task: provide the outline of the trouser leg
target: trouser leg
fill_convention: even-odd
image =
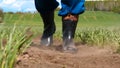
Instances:
[[[44,29],[43,33],[42,38],[47,38],[52,35],[54,34],[56,28],[55,28],[54,15],[54,11],[49,11],[51,12],[48,12],[44,14],[40,14],[43,21],[44,27]]]
[[[58,2],[55,0],[35,0],[35,6],[38,11],[40,14],[43,21],[44,26],[44,30],[41,38],[41,44],[47,46],[51,45],[53,41],[53,35],[55,31],[54,15],[54,11],[57,7],[58,6]]]
[[[54,11],[50,11],[48,12],[44,14],[45,13],[40,13],[41,17],[43,21],[44,26],[44,30],[41,38],[41,44],[47,46],[51,45],[53,41],[53,34],[54,34],[56,29],[54,19]]]

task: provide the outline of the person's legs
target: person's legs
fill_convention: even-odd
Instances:
[[[52,44],[53,40],[53,34],[54,34],[56,29],[54,19],[54,11],[48,11],[50,12],[40,14],[44,24],[44,29],[43,34],[41,38],[41,45],[43,45],[48,46]]]
[[[63,38],[63,50],[67,52],[76,52],[77,50],[75,46],[74,42],[73,38],[74,39],[75,32],[77,25],[78,19],[78,15],[70,15],[72,14],[65,16],[62,17],[62,22],[63,26],[62,24],[63,28],[62,26]]]
[[[56,7],[57,9],[58,3],[56,0],[35,0],[35,4],[36,8],[40,14],[42,18],[44,25],[44,29],[43,34],[41,40],[41,44],[47,46],[51,45],[53,40],[52,37],[53,39],[53,35],[55,31],[54,15],[54,11]]]
[[[63,28],[62,26],[63,36],[63,50],[69,52],[76,52],[77,50],[75,46],[74,41],[73,41],[76,29],[79,16],[80,13],[81,15],[84,11],[85,10],[84,6],[84,2],[86,1],[82,0],[63,0],[61,1],[62,3],[62,7],[59,13],[59,16],[62,16],[62,20]]]

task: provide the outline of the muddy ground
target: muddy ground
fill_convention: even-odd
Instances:
[[[33,38],[33,44],[22,54],[24,55],[19,56],[16,63],[15,68],[120,68],[120,55],[115,53],[109,48],[103,48],[92,46],[82,45],[78,43],[76,43],[78,50],[78,52],[74,54],[66,53],[61,52],[61,48],[62,42],[59,42],[59,40],[55,40],[55,44],[54,42],[53,46],[49,47],[40,46],[39,42],[39,38],[35,38],[34,40]]]

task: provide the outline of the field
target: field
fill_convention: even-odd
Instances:
[[[54,35],[54,43],[52,47],[48,47],[40,46],[39,41],[40,43],[40,38],[42,33],[43,27],[42,21],[38,13],[33,13],[35,14],[29,13],[21,13],[11,14],[5,13],[4,16],[4,23],[0,25],[0,28],[2,28],[0,34],[1,32],[1,43],[0,52],[2,56],[0,56],[0,68],[13,68],[11,67],[20,68],[57,68],[55,67],[62,68],[120,68],[120,54],[119,56],[120,50],[120,24],[120,14],[115,13],[111,12],[95,11],[97,12],[91,11],[86,11],[84,14],[80,15],[76,33],[75,38],[76,45],[79,50],[78,53],[74,54],[64,53],[61,52],[62,41],[61,36],[62,38],[61,19],[58,15],[57,17],[57,10],[55,13],[55,20],[57,28],[56,32]],[[13,52],[14,56],[10,56]],[[14,51],[14,46],[16,46],[15,49]],[[5,49],[5,50],[3,49],[4,47]],[[20,47],[20,51],[19,49]]]

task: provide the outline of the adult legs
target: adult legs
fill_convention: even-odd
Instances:
[[[56,29],[54,19],[54,11],[50,11],[48,12],[44,14],[45,13],[40,14],[44,24],[44,29],[41,39],[41,45],[49,46],[50,45],[53,43],[53,34],[54,34]]]
[[[74,39],[73,41],[75,33],[77,25],[78,19],[78,15],[70,15],[72,14],[65,16],[62,17],[62,23],[63,27],[62,25],[63,39],[63,50],[66,52],[76,52],[77,50],[76,46],[75,48]]]
[[[78,15],[83,13],[85,9],[84,6],[84,4],[85,0],[64,0],[60,1],[62,2],[62,8],[59,13],[60,16],[62,16],[62,20],[63,28],[62,26],[63,38],[63,50],[66,51],[71,52],[75,52],[77,50],[75,46],[74,41],[73,41],[76,28],[78,20]],[[36,8],[40,14],[43,20],[44,25],[44,29],[43,34],[41,39],[41,43],[44,45],[49,46],[52,42],[52,38],[55,31],[54,15],[54,9],[58,6],[58,2],[57,4],[56,0],[35,0],[35,4]]]
[[[86,1],[82,0],[64,0],[60,1],[62,2],[62,8],[59,13],[60,16],[62,16],[62,20],[63,28],[62,26],[63,38],[63,50],[66,52],[76,52],[77,50],[77,48],[75,46],[74,41],[73,41],[76,29],[79,16],[80,13],[81,15],[84,11],[85,10],[84,6],[84,2]]]
[[[35,0],[35,4],[36,8],[40,14],[43,21],[44,26],[44,30],[41,38],[41,44],[47,46],[51,45],[53,41],[53,35],[55,31],[56,27],[55,29],[54,15],[54,11],[57,6],[58,6],[58,2],[55,0]]]

